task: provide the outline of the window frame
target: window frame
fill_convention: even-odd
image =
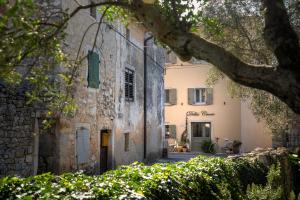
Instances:
[[[130,102],[134,102],[135,100],[135,71],[131,69],[126,67],[125,69],[124,78],[125,78],[124,87],[125,92],[124,92],[125,97],[125,101]],[[132,75],[132,79],[130,82],[129,77],[131,75]],[[127,78],[127,73],[128,75],[128,80],[126,80]]]
[[[211,138],[212,132],[212,123],[207,121],[200,121],[202,122],[198,121],[195,121],[191,122],[191,137],[195,137],[206,138]],[[193,124],[198,124],[196,123],[200,124],[204,124],[203,125],[204,126],[206,125],[205,124],[209,124],[209,134],[207,137],[207,132],[205,129],[205,132],[203,132],[202,131],[201,136],[194,136],[193,128]],[[203,127],[205,128],[207,127],[205,127]]]

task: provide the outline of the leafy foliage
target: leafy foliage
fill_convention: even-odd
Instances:
[[[279,135],[285,132],[289,123],[291,122],[291,116],[293,112],[288,108],[288,106],[281,101],[276,97],[267,92],[260,90],[251,88],[236,84],[230,80],[226,80],[227,82],[227,90],[229,95],[233,98],[238,98],[245,102],[252,111],[257,120],[265,120],[266,124],[271,131],[275,135]],[[211,86],[217,83],[219,79],[223,79],[224,75],[214,67],[209,71],[208,77],[206,83]]]
[[[266,186],[256,185],[253,182],[252,185],[247,188],[247,195],[248,199],[259,200],[279,200],[284,199],[283,192],[283,190],[281,186],[282,183],[281,178],[281,173],[279,164],[278,166],[272,165],[269,172],[267,176],[267,182]]]
[[[75,107],[74,101],[70,95],[70,91],[72,88],[72,81],[75,75],[77,63],[68,60],[62,49],[61,43],[65,37],[62,21],[67,16],[63,13],[51,13],[46,9],[41,7],[31,0],[19,0],[12,4],[7,1],[0,1],[0,7],[2,11],[0,15],[0,78],[10,89],[16,89],[26,87],[26,95],[28,99],[28,103],[46,103],[49,116],[54,116],[59,113],[63,113],[68,115],[72,113]],[[63,65],[64,71],[59,67]]]
[[[27,178],[7,177],[0,180],[0,199],[13,199],[17,198],[26,199],[34,199],[38,198],[43,199],[245,199],[246,186],[251,183],[262,184],[266,182],[267,170],[259,164],[245,159],[238,159],[234,160],[221,158],[211,158],[200,156],[187,162],[180,162],[172,164],[156,164],[152,166],[146,166],[140,163],[134,163],[127,166],[123,166],[116,170],[108,172],[99,176],[88,176],[81,173],[69,173],[58,176],[53,175],[49,173]]]
[[[208,153],[214,153],[215,151],[214,147],[214,143],[210,140],[204,140],[201,145],[201,148],[203,152]]]
[[[202,15],[211,21],[203,23],[204,28],[200,30],[201,36],[216,43],[220,46],[226,49],[244,61],[257,65],[261,64],[276,65],[278,62],[266,45],[262,34],[264,27],[264,18],[263,20],[264,10],[260,10],[261,6],[261,1],[237,0],[232,0],[221,3],[217,1],[209,4],[205,8]],[[284,134],[291,119],[290,116],[293,112],[282,101],[265,91],[254,89],[240,85],[228,80],[228,90],[231,97],[239,98],[247,102],[250,108],[258,120],[263,119],[274,134]],[[291,18],[291,22],[298,35],[300,35],[299,28],[300,22],[296,16],[298,8],[297,1],[292,0],[290,1],[286,1],[288,11]],[[215,68],[210,71],[207,83],[209,85],[214,85],[220,78],[224,78],[223,74]]]

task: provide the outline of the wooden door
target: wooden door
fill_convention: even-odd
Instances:
[[[100,153],[100,173],[103,173],[108,170],[108,155],[109,139],[109,135],[108,131],[101,131],[101,136]]]

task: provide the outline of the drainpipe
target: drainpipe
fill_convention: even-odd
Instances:
[[[148,82],[147,73],[147,42],[153,38],[153,35],[151,35],[145,39],[144,40],[144,159],[146,159],[147,155],[147,80]]]

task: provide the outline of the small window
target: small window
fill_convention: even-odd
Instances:
[[[194,95],[195,100],[194,100],[197,105],[197,103],[200,104],[204,104],[206,101],[206,93],[205,88],[196,88],[195,91],[195,95],[194,93],[195,97]]]
[[[127,152],[129,151],[129,133],[124,133],[124,151]]]
[[[191,127],[192,137],[203,137],[210,138],[211,132],[211,123],[209,122],[191,122]]]
[[[128,101],[134,101],[134,71],[130,69],[126,68],[125,69],[125,100]]]
[[[88,53],[88,87],[93,88],[99,88],[100,79],[99,70],[99,63],[100,65],[99,55],[97,53],[90,51]]]
[[[96,6],[92,6],[90,9],[90,16],[94,18],[95,20],[97,17],[97,10]],[[96,4],[92,1],[90,1],[90,4],[92,5]]]
[[[165,137],[166,139],[171,138],[176,139],[176,125],[165,125]]]

